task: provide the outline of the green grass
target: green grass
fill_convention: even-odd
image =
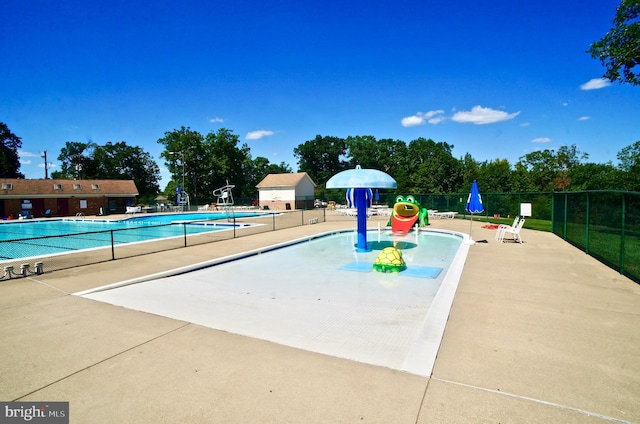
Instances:
[[[525,218],[524,228],[534,230],[550,232],[551,230],[551,221],[549,220],[534,219],[530,218]],[[515,218],[498,218],[479,216],[474,216],[473,220],[476,221],[485,223],[498,224],[512,225]],[[469,220],[469,214],[465,217],[460,215],[460,218]]]

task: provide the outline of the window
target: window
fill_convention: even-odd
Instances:
[[[13,183],[3,183],[2,186],[2,190],[11,190],[13,189],[12,184]]]
[[[73,187],[74,190],[81,190],[82,188],[81,184],[74,184]]]
[[[92,189],[95,190],[100,190],[100,185],[98,184],[92,184]]]
[[[62,184],[54,184],[54,190],[62,191],[61,190],[63,189]]]

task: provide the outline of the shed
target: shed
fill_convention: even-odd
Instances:
[[[294,173],[269,174],[257,185],[259,196],[259,205],[262,210],[266,208],[275,210],[288,209],[312,209],[314,205],[315,191],[316,185],[306,172]]]

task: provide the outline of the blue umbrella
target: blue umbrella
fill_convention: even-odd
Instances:
[[[469,194],[465,209],[471,214],[470,231],[470,238],[471,236],[471,229],[473,218],[473,214],[482,213],[484,210],[481,197],[476,180],[474,180]]]

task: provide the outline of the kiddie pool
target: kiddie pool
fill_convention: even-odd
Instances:
[[[370,252],[356,252],[357,235],[354,231],[331,232],[158,274],[77,293],[75,295],[234,333],[333,356],[404,371],[423,376],[430,376],[469,247],[463,240],[469,236],[458,233],[427,230],[398,236],[386,231],[369,231]],[[380,250],[389,245],[399,246],[407,264],[407,270],[396,274],[373,272],[372,264]]]

